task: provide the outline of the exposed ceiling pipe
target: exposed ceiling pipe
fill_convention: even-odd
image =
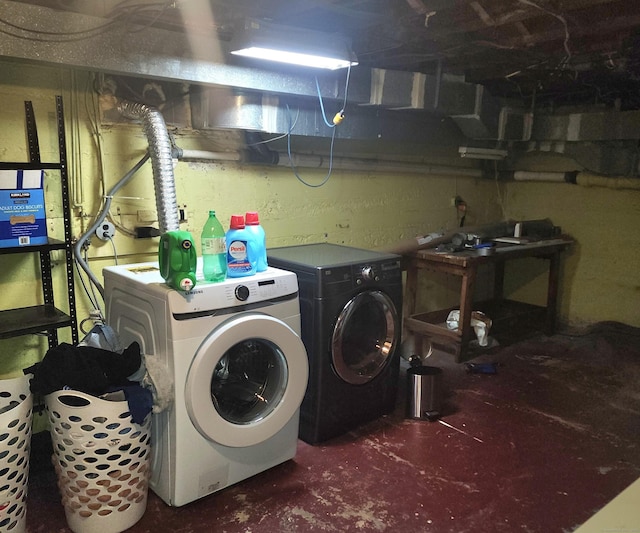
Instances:
[[[614,177],[605,177],[588,173],[579,172],[576,177],[576,184],[586,187],[600,187],[623,190],[640,190],[640,179],[636,178]]]
[[[236,151],[226,152],[217,152],[201,150],[185,149],[174,147],[174,151],[173,153],[176,158],[180,160],[188,160],[195,161],[199,160],[239,161],[241,157],[240,153]]]
[[[152,163],[156,204],[160,233],[179,230],[179,216],[173,169],[172,147],[164,119],[160,111],[147,105],[125,101],[119,101],[118,110],[126,117],[141,120],[149,145],[149,153]]]
[[[263,142],[259,132],[245,132],[248,149],[244,153],[234,152],[213,152],[183,149],[174,147],[174,156],[181,160],[208,160],[235,161],[246,164],[257,164],[288,167],[292,165],[297,168],[316,169],[328,168],[329,156],[302,154],[291,154],[291,161],[287,152],[278,152],[270,149],[267,144]],[[382,158],[374,160],[361,158],[333,157],[332,168],[339,170],[366,172],[403,172],[412,174],[451,175],[462,177],[481,178],[483,174],[481,169],[451,166],[430,165],[422,163],[407,161],[400,161]]]
[[[586,187],[599,187],[622,190],[640,190],[640,179],[635,178],[617,177],[607,177],[580,171],[560,172],[515,171],[516,172],[500,173],[507,179],[512,179],[515,181],[545,182],[574,184]]]
[[[481,178],[483,174],[481,169],[450,166],[433,165],[411,162],[384,160],[373,160],[339,157],[333,158],[332,165],[333,170],[345,170],[365,172],[384,172],[439,175],[451,175],[462,177]],[[328,168],[329,159],[327,156],[296,154],[292,154],[290,162],[288,153],[284,152],[279,154],[278,166],[292,166],[309,169]]]
[[[569,172],[546,172],[524,171],[516,171],[512,173],[512,179],[516,181],[535,181],[542,182],[571,183],[575,184],[575,172],[571,173]]]

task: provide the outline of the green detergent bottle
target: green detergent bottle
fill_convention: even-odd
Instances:
[[[159,245],[159,263],[161,275],[167,284],[174,289],[187,292],[192,289],[196,284],[196,275],[197,254],[191,232],[178,230],[165,232],[161,237]]]

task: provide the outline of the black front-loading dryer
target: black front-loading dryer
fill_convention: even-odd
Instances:
[[[299,435],[302,440],[314,444],[345,433],[360,425],[393,411],[397,397],[399,369],[399,348],[401,332],[402,284],[400,256],[334,244],[322,243],[268,249],[268,265],[295,272],[298,278],[301,319],[301,336],[309,358],[309,380],[305,396],[301,406]]]

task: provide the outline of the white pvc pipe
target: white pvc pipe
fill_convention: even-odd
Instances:
[[[482,170],[464,167],[429,165],[418,163],[394,161],[377,161],[362,159],[341,157],[333,159],[333,168],[338,170],[390,172],[401,172],[425,174],[455,175],[457,176],[478,178],[482,177]],[[242,161],[240,152],[215,152],[200,150],[180,149],[181,151],[178,156],[179,160],[203,160]],[[300,154],[293,154],[292,159],[293,165],[298,168],[308,168],[313,169],[328,168],[329,158],[325,156]],[[279,166],[290,167],[289,155],[285,152],[279,154]]]
[[[555,182],[564,183],[565,181],[565,172],[544,172],[522,171],[514,171],[513,176],[515,181],[527,181],[550,182]]]
[[[551,172],[514,171],[513,176],[515,181],[554,182],[555,183],[573,183],[585,187],[597,187],[621,190],[640,190],[640,179],[610,176],[604,176],[580,172],[575,173]],[[569,174],[572,179],[567,180]]]
[[[381,172],[399,172],[440,175],[453,175],[464,177],[480,178],[483,174],[481,169],[476,169],[463,167],[431,165],[400,161],[379,161],[342,157],[332,159],[332,169],[366,172],[370,171]],[[288,166],[292,164],[297,168],[328,168],[329,158],[325,156],[294,154],[290,163],[288,153],[279,153],[279,166]]]
[[[367,172],[403,172],[415,174],[452,175],[463,177],[480,178],[483,170],[465,167],[442,166],[400,161],[378,160],[372,160],[340,157],[332,160],[332,168],[336,170],[345,170]],[[178,160],[198,160],[243,161],[240,153],[235,151],[225,152],[217,152],[201,150],[179,149]],[[328,168],[329,160],[328,156],[301,154],[292,154],[292,162],[295,167],[313,169]],[[291,163],[286,152],[278,153],[279,159],[278,166],[290,167]]]
[[[605,177],[591,174],[579,173],[576,179],[576,184],[586,187],[602,187],[614,189],[636,190],[640,190],[640,179],[636,178],[610,177]]]
[[[201,150],[181,149],[181,153],[178,158],[181,160],[210,160],[233,161],[239,161],[241,157],[238,152],[216,152]]]

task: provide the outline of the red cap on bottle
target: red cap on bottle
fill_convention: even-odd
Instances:
[[[245,217],[245,224],[248,225],[259,225],[259,217],[258,212],[254,211],[250,211],[252,212],[246,212]]]
[[[230,225],[230,229],[244,229],[245,227],[245,223],[244,216],[242,215],[232,215],[231,218]]]

